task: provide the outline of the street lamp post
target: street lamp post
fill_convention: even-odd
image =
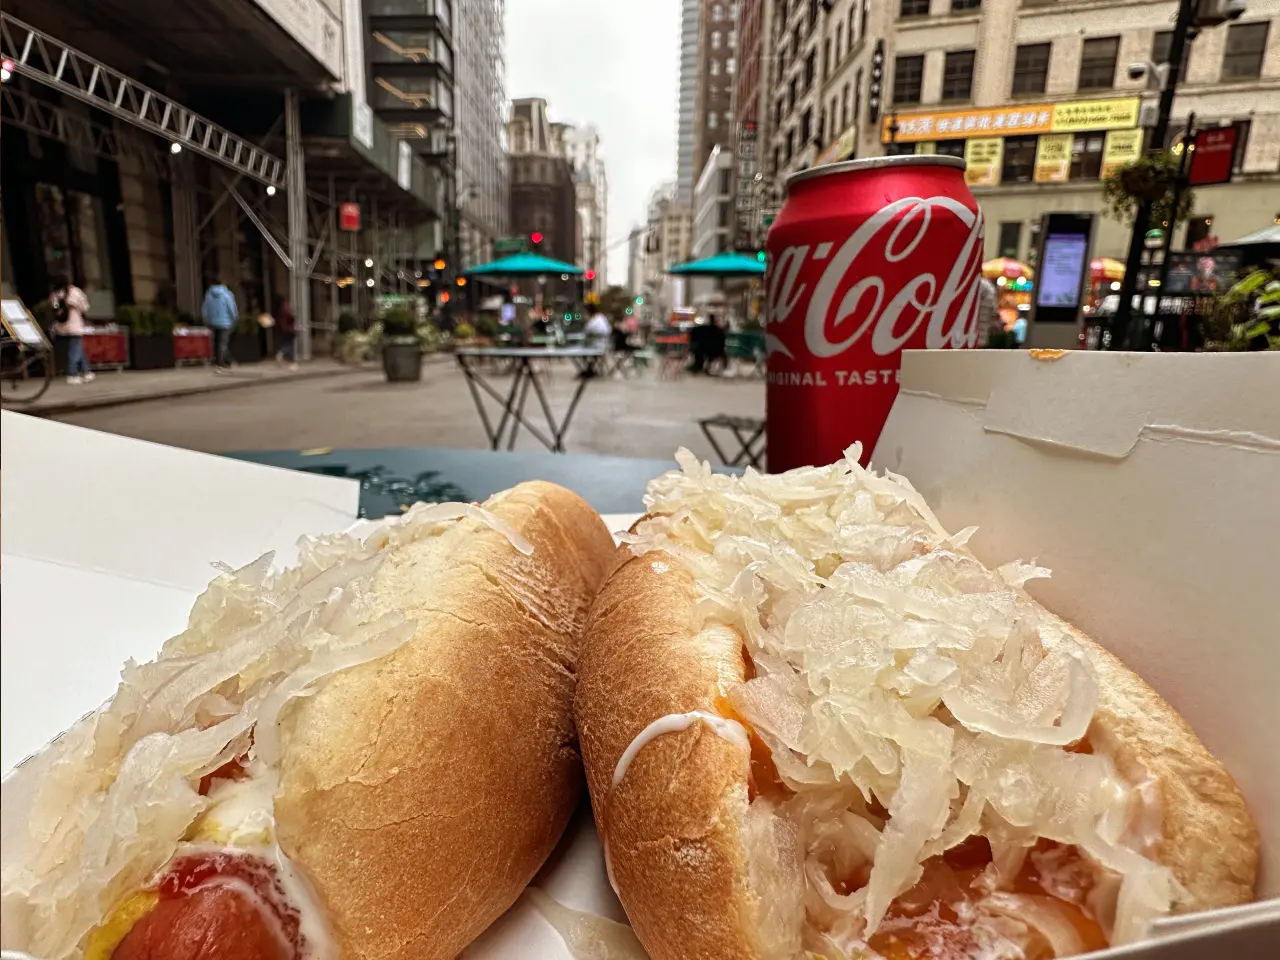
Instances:
[[[1180,0],[1175,26],[1170,45],[1168,73],[1161,90],[1157,117],[1149,143],[1149,150],[1162,150],[1166,139],[1177,85],[1188,43],[1199,33],[1193,22],[1198,0]],[[1131,339],[1132,317],[1132,304],[1144,247],[1144,240],[1151,223],[1152,201],[1142,198],[1135,215],[1118,307],[1113,327],[1111,345],[1113,349],[1124,349]],[[1169,229],[1171,234],[1174,228],[1174,219],[1171,215]]]

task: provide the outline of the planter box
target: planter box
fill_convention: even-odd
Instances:
[[[231,355],[233,360],[237,363],[243,364],[260,362],[263,358],[263,351],[261,337],[258,330],[248,333],[232,332],[229,345]]]
[[[156,336],[137,336],[131,334],[129,338],[132,369],[138,370],[174,368],[175,362],[173,339],[172,335]]]
[[[386,342],[382,348],[382,358],[384,371],[389,382],[411,382],[421,380],[422,348],[415,338],[409,338],[404,342]]]

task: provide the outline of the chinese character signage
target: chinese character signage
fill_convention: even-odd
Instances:
[[[1196,135],[1190,163],[1189,180],[1190,185],[1201,185],[1227,183],[1231,180],[1237,141],[1237,128],[1232,126],[1202,130]]]
[[[1121,167],[1138,159],[1142,152],[1145,131],[1139,129],[1110,131],[1106,136],[1100,173],[1100,177],[1105,179]]]
[[[902,142],[969,138],[1131,128],[1138,122],[1139,98],[1103,100],[1019,105],[976,109],[944,110],[896,115],[898,127],[895,140]],[[885,116],[882,126],[882,141],[890,142],[889,127],[893,116]]]
[[[846,130],[831,144],[818,155],[815,164],[833,163],[842,161],[850,157],[854,150],[854,143],[856,130],[853,126]]]
[[[1073,134],[1049,134],[1040,136],[1038,140],[1034,172],[1034,180],[1038,183],[1064,182],[1068,179],[1070,170]]]
[[[966,164],[965,179],[968,186],[993,186],[1000,182],[1002,162],[1003,140],[998,138],[972,138],[965,143],[965,158]]]

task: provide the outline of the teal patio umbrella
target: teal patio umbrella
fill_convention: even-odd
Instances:
[[[672,266],[667,271],[668,275],[687,276],[728,277],[760,276],[766,272],[766,264],[755,255],[731,251],[725,251],[703,259],[695,260]]]
[[[519,253],[469,268],[463,272],[468,276],[487,277],[546,276],[561,274],[580,276],[584,271],[576,265],[531,253]]]

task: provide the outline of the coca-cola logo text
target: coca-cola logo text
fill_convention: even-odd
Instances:
[[[833,242],[788,246],[773,258],[767,279],[767,352],[793,358],[794,335],[781,339],[776,332],[796,314],[809,288],[804,267],[809,261],[827,261],[804,310],[804,344],[813,357],[830,358],[850,349],[870,330],[870,348],[880,357],[895,354],[924,323],[927,348],[974,346],[977,336],[978,285],[982,252],[983,214],[949,196],[903,198],[888,204],[861,223],[833,253]],[[968,232],[955,256],[935,245],[942,231],[930,226],[940,217],[955,217]],[[913,275],[908,272],[915,263],[926,267]],[[941,282],[934,265],[948,270]]]

